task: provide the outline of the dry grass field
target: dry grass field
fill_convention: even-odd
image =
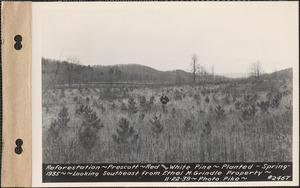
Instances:
[[[292,161],[292,82],[288,80],[266,80],[259,82],[228,82],[220,84],[169,86],[125,86],[119,85],[95,86],[87,88],[75,88],[61,87],[57,89],[50,89],[43,93],[42,99],[43,115],[42,119],[43,133],[43,163],[138,163],[146,162],[159,163],[216,162],[263,162]],[[159,99],[164,91],[170,100],[166,107],[166,112],[163,112]]]

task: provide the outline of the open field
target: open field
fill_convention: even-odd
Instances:
[[[70,88],[50,89],[42,95],[43,116],[42,120],[43,132],[43,163],[96,163],[161,162],[165,163],[170,162],[246,162],[257,161],[271,162],[292,160],[292,80],[267,80],[260,82],[252,82],[248,81],[240,82],[231,81],[222,84],[192,85],[183,85],[164,87],[158,85],[154,87],[138,86],[107,86],[88,88]],[[166,112],[163,112],[159,99],[164,91],[171,101],[166,105]]]

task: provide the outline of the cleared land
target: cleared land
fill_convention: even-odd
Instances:
[[[181,162],[239,162],[262,161],[267,162],[292,161],[292,81],[288,79],[274,79],[255,81],[246,78],[244,81],[228,81],[221,84],[162,86],[145,86],[141,85],[131,86],[113,85],[85,88],[70,88],[48,89],[42,97],[43,116],[42,120],[43,132],[43,163],[111,163],[148,162]],[[164,90],[171,101],[166,106],[166,110],[164,114],[159,98]]]

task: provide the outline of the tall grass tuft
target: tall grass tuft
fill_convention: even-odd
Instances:
[[[162,132],[164,128],[161,123],[160,121],[160,117],[155,114],[154,114],[151,120],[150,121],[151,125],[152,123],[152,130],[154,134],[156,137],[160,135]]]

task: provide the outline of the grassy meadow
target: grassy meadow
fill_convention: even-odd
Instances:
[[[94,85],[90,87],[58,87],[54,89],[49,89],[43,93],[42,99],[43,153],[43,163],[144,163],[148,162],[157,163],[220,162],[265,162],[292,161],[292,80],[264,80],[257,82],[246,80],[242,82],[229,81],[221,84],[156,86]],[[162,109],[162,105],[159,100],[164,91],[170,100],[166,107],[166,113]]]

